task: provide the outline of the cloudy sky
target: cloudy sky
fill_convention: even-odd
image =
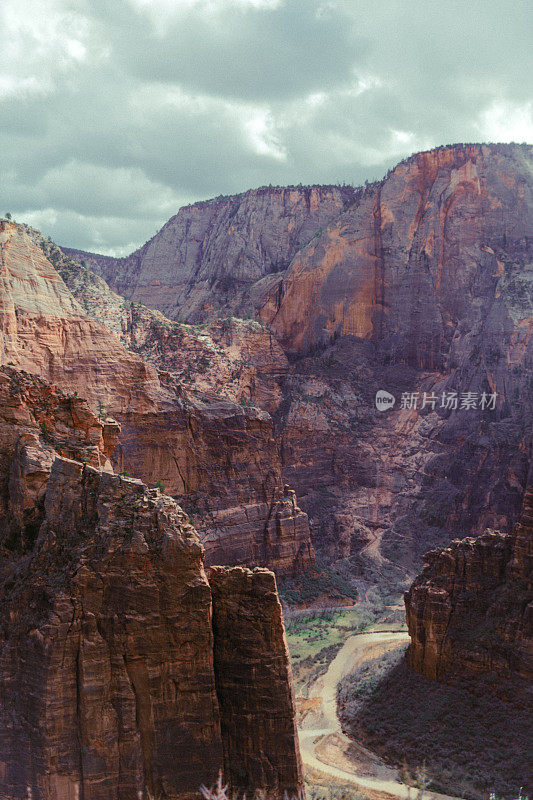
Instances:
[[[61,244],[108,253],[126,254],[150,237],[182,204],[266,184],[360,182],[381,177],[388,167],[414,151],[457,141],[533,141],[529,52],[533,21],[528,0],[167,0],[0,0],[0,203],[18,220],[34,224]]]

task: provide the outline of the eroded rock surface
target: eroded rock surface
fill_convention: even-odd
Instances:
[[[122,346],[118,338],[105,326],[91,319],[76,300],[52,265],[23,229],[14,223],[2,221],[0,225],[0,364],[9,364],[42,377],[70,393],[78,392],[95,406],[99,401],[112,411],[134,408],[145,410],[156,407],[156,398],[162,394],[155,369]]]
[[[302,784],[302,770],[300,760],[290,659],[284,632],[281,607],[277,594],[275,578],[272,572],[264,569],[251,570],[239,568],[212,567],[209,578],[213,596],[213,622],[215,634],[214,658],[217,692],[221,710],[223,744],[226,762],[229,766],[231,783],[240,792],[249,792],[257,786],[268,786],[280,798],[287,792],[289,796],[298,795]],[[257,752],[264,754],[257,759]]]
[[[243,194],[193,204],[182,209],[155,236],[136,252],[123,259],[107,259],[66,248],[65,252],[79,259],[83,259],[108,282],[112,289],[130,300],[141,301],[175,319],[194,321],[214,316],[220,308],[240,316],[254,309],[256,294],[262,295],[264,286],[272,284],[272,276],[286,269],[297,251],[356,198],[359,192],[351,187],[315,186],[311,187],[268,187],[249,191]]]
[[[530,485],[525,498],[522,516],[511,534],[488,531],[480,537],[454,541],[449,547],[429,552],[425,557],[425,568],[405,596],[407,618],[411,640],[408,655],[410,666],[427,677],[441,679],[451,675],[491,671],[507,674],[515,674],[531,680],[533,676],[533,489]]]
[[[279,453],[272,434],[272,422],[267,412],[248,406],[251,396],[261,397],[266,407],[276,408],[282,396],[276,378],[287,366],[286,358],[269,333],[259,323],[228,320],[214,325],[210,333],[169,322],[160,313],[127,306],[98,278],[32,229],[0,222],[2,282],[0,286],[0,360],[55,382],[72,396],[86,397],[94,410],[104,417],[110,412],[122,425],[122,436],[114,461],[115,467],[152,485],[158,484],[202,513],[197,522],[206,536],[206,546],[227,553],[227,563],[271,566],[288,573],[314,560],[306,517],[301,512],[293,528],[294,542],[287,541],[289,530],[285,524],[283,542],[272,547],[266,545],[278,495],[284,490]],[[62,279],[44,253],[55,263],[69,285]]]
[[[0,368],[0,544],[9,550],[17,552],[31,546],[38,532],[44,513],[44,498],[53,461],[57,455],[80,460],[95,467],[112,471],[110,460],[120,432],[120,425],[112,418],[98,418],[86,401],[76,395],[66,395],[59,389],[28,373],[5,366]]]
[[[211,590],[203,568],[203,549],[196,532],[176,502],[136,480],[101,471],[71,460],[55,459],[45,498],[45,518],[32,551],[15,563],[0,587],[2,618],[0,630],[0,794],[13,800],[30,795],[36,800],[71,800],[80,797],[102,800],[159,797],[180,800],[197,798],[199,784],[213,782],[222,768],[234,787],[243,785],[277,799],[280,786],[296,791],[302,787],[290,670],[274,576],[267,571],[227,570],[214,580],[217,622],[213,628]],[[221,653],[243,658],[239,690],[248,701],[249,718],[240,720],[238,741],[231,735],[236,701],[227,690],[234,678],[235,663]],[[267,678],[269,663],[276,668],[275,695],[266,704],[260,690]],[[253,663],[265,672],[263,684],[257,683]],[[246,752],[239,748],[247,740]]]

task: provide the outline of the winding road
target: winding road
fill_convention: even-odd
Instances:
[[[331,663],[326,673],[316,679],[309,688],[302,691],[297,699],[300,710],[299,738],[303,764],[309,769],[318,771],[334,784],[366,790],[396,798],[415,800],[419,791],[401,782],[397,769],[389,766],[378,756],[343,734],[336,712],[336,693],[338,683],[357,666],[390,650],[406,644],[410,637],[405,632],[371,631],[350,636]],[[428,800],[459,800],[450,796],[424,790],[424,797]]]

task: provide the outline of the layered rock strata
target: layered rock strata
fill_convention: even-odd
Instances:
[[[213,317],[220,309],[240,316],[254,309],[256,294],[271,284],[273,275],[286,269],[299,249],[304,246],[326,225],[355,200],[360,192],[352,187],[313,186],[309,187],[267,187],[249,191],[243,194],[193,204],[182,209],[144,246],[126,258],[117,260],[104,258],[66,248],[66,252],[77,259],[82,259],[108,282],[112,289],[130,300],[140,301],[163,312],[170,318],[194,321]]]
[[[162,393],[155,369],[123,346],[107,327],[90,318],[73,296],[55,269],[22,228],[13,223],[0,221],[0,364],[7,364],[37,375],[70,393],[76,392],[90,401],[95,408],[97,403],[104,404],[111,411],[135,408],[139,410],[154,409]]]
[[[36,232],[4,221],[0,226],[0,361],[53,381],[75,400],[78,395],[87,398],[94,411],[104,418],[109,412],[122,424],[123,432],[114,463],[116,468],[146,481],[150,485],[164,485],[167,492],[187,500],[189,506],[202,512],[200,523],[208,545],[228,552],[228,562],[270,566],[289,572],[314,559],[306,519],[301,513],[293,529],[295,541],[287,542],[288,528],[281,546],[269,547],[267,540],[279,493],[283,490],[280,459],[272,434],[272,422],[268,413],[246,405],[254,392],[263,397],[266,405],[276,407],[281,396],[275,375],[286,366],[286,360],[270,335],[258,323],[218,323],[209,337],[163,320],[162,315],[129,309],[127,318],[118,317],[118,331],[109,322],[120,303],[101,279],[87,277],[87,270],[65,258],[54,244],[38,238]],[[43,253],[47,253],[79,295],[80,303]],[[151,364],[127,348],[126,344],[151,358]],[[95,291],[100,302],[88,313]],[[225,377],[229,380],[225,397],[220,393]],[[194,373],[197,380],[184,381],[184,375]],[[210,387],[210,373],[219,377]],[[210,367],[201,379],[202,365]],[[219,548],[217,537],[225,541]]]
[[[32,545],[43,519],[45,494],[52,464],[57,455],[80,460],[95,467],[112,471],[110,460],[120,432],[120,425],[112,418],[98,418],[83,399],[74,395],[66,395],[59,389],[28,373],[6,366],[0,368],[0,545],[9,551],[20,552]]]
[[[292,797],[301,791],[301,769],[290,661],[274,574],[264,569],[249,570],[240,568],[212,567],[209,578],[213,599],[213,624],[215,635],[214,661],[217,691],[221,712],[224,753],[232,786],[240,792],[248,792],[257,786],[271,786],[280,798],[287,794]]]
[[[30,796],[37,800],[168,798],[174,800],[197,798],[199,784],[213,782],[221,768],[234,786],[264,791],[268,798],[278,798],[280,789],[298,791],[302,788],[290,671],[274,577],[269,571],[226,570],[213,574],[213,596],[202,565],[203,549],[195,531],[176,502],[139,482],[60,457],[54,461],[45,499],[45,518],[31,553],[15,562],[1,585],[0,670],[0,793],[9,800]],[[248,698],[247,716],[239,720],[239,739],[232,734],[239,699],[231,693],[235,664],[227,655],[230,651],[239,662],[240,696]],[[275,697],[265,704],[261,691],[272,666]]]
[[[407,656],[410,664],[415,670],[430,678],[444,679],[455,674],[464,674],[490,671],[533,679],[533,489],[531,485],[526,494],[522,515],[512,533],[506,535],[495,531],[488,531],[480,537],[451,542],[451,546],[426,553],[424,569],[405,596],[407,619],[411,641]]]

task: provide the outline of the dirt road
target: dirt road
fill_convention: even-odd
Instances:
[[[310,710],[303,711],[299,728],[300,746],[303,763],[308,768],[320,771],[336,784],[385,794],[392,797],[413,800],[417,797],[418,791],[401,782],[396,769],[387,765],[376,755],[360,744],[346,737],[342,732],[336,711],[336,693],[338,682],[358,665],[406,643],[410,637],[404,632],[372,631],[350,636],[330,665],[326,673],[315,680],[311,686],[305,690],[305,707],[303,702],[304,698],[299,698],[303,707]],[[451,797],[426,790],[423,796],[429,800],[459,800]]]

